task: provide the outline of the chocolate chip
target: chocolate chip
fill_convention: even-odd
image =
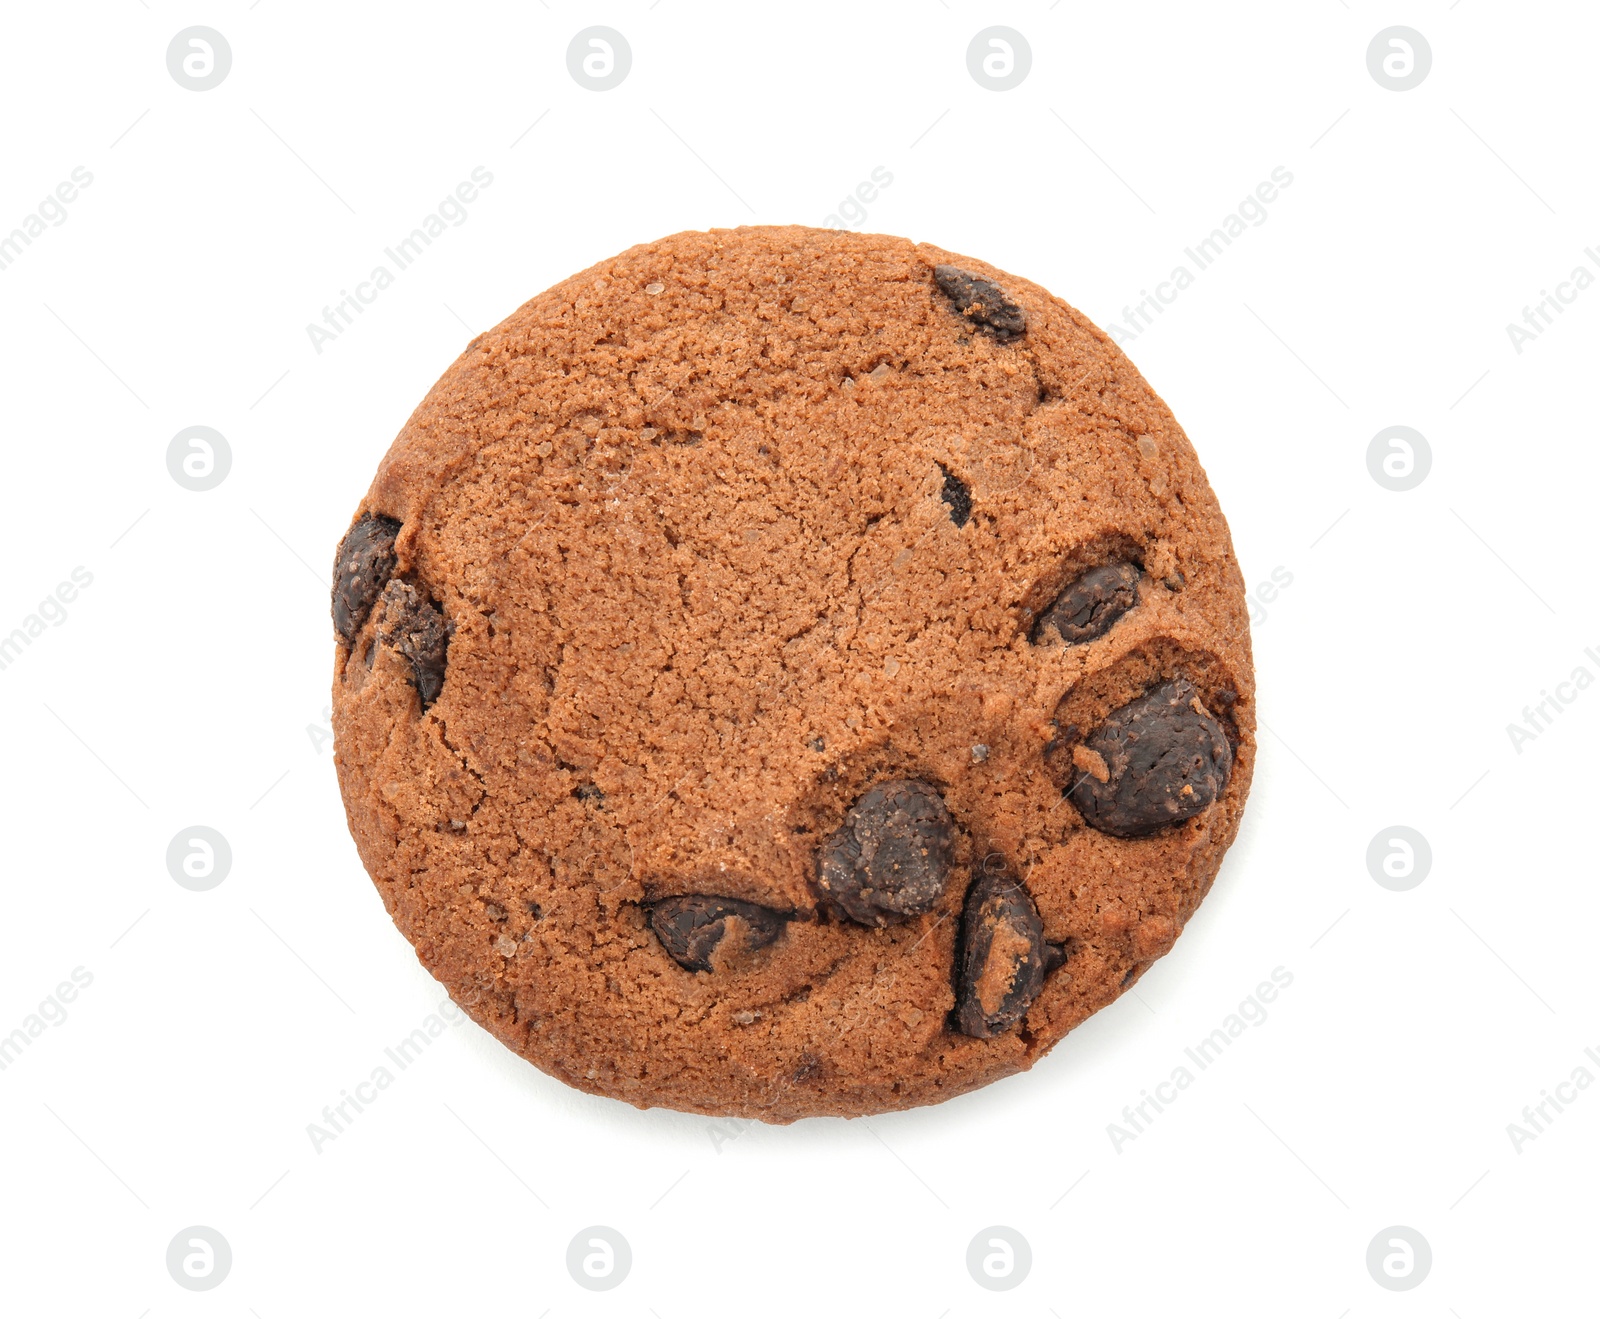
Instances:
[[[399,651],[411,664],[413,681],[424,711],[438,698],[445,676],[447,652],[452,626],[433,601],[406,581],[391,580],[381,596],[380,635],[383,642]]]
[[[580,801],[593,802],[599,807],[603,807],[605,796],[604,792],[592,783],[583,783],[576,788],[573,795]]]
[[[965,317],[989,330],[995,337],[1004,340],[1023,334],[1027,326],[1026,314],[993,282],[950,265],[937,265],[934,269],[934,277],[940,288],[951,300],[956,310]]]
[[[690,971],[712,971],[712,955],[727,935],[730,918],[741,923],[743,936],[742,952],[752,952],[772,944],[782,933],[788,917],[774,910],[744,901],[700,895],[685,895],[661,900],[653,904],[649,913],[650,924],[667,952],[678,964]]]
[[[970,518],[972,501],[969,487],[950,471],[941,466],[941,471],[945,474],[940,499],[948,505],[950,519],[958,527],[964,526]]]
[[[981,873],[969,889],[963,913],[956,990],[956,1025],[962,1033],[985,1040],[1006,1032],[1020,1021],[1042,989],[1046,974],[1065,959],[1060,949],[1044,944],[1042,922],[1032,899],[1020,881],[1003,873]]]
[[[843,825],[826,844],[819,859],[819,885],[850,918],[867,925],[885,926],[931,910],[943,893],[952,860],[952,825],[948,811],[935,788],[921,781],[893,780],[875,785],[846,815]]]
[[[336,633],[347,644],[352,643],[396,567],[394,544],[401,522],[380,515],[364,514],[348,531],[337,550],[332,593],[332,613]]]
[[[799,1063],[792,1075],[793,1081],[798,1084],[805,1084],[816,1080],[822,1075],[823,1067],[821,1060],[814,1054],[807,1053],[802,1055]]]
[[[1089,826],[1118,837],[1139,837],[1189,818],[1211,805],[1225,791],[1232,768],[1232,751],[1221,726],[1204,708],[1192,683],[1176,677],[1112,712],[1082,745],[1105,765],[1106,779],[1085,770],[1079,773],[1068,794]]]
[[[1052,629],[1066,644],[1082,644],[1104,635],[1124,615],[1138,604],[1137,584],[1141,574],[1136,563],[1117,561],[1090,569],[1071,582],[1039,619],[1032,636],[1034,643],[1047,638]]]

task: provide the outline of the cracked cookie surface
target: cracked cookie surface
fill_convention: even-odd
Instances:
[[[352,836],[388,911],[423,963],[475,1019],[538,1067],[576,1087],[636,1104],[766,1119],[865,1114],[939,1101],[1029,1067],[1169,948],[1207,890],[1237,829],[1255,757],[1253,683],[1242,582],[1222,513],[1182,429],[1121,352],[1083,316],[1036,285],[970,258],[896,238],[777,226],[681,234],[631,249],[542,293],[466,348],[393,441],[335,559],[335,756]]]

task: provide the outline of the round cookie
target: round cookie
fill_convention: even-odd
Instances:
[[[791,226],[681,234],[631,249],[552,288],[470,343],[396,437],[338,553],[334,579],[336,763],[352,835],[389,912],[427,967],[480,1024],[553,1077],[630,1103],[778,1122],[931,1104],[1028,1067],[1168,950],[1210,885],[1239,824],[1254,759],[1253,681],[1243,585],[1226,524],[1190,444],[1169,411],[1106,335],[1046,290],[972,259],[904,240]]]

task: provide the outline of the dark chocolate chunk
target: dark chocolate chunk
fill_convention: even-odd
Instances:
[[[1066,644],[1081,644],[1102,636],[1139,602],[1137,584],[1141,575],[1139,567],[1132,562],[1116,561],[1090,569],[1071,582],[1038,620],[1032,638],[1037,643],[1054,631]]]
[[[933,909],[944,891],[952,860],[952,823],[947,809],[935,788],[921,781],[891,780],[872,787],[846,815],[843,825],[824,846],[819,859],[819,886],[849,917],[863,924],[882,927]]]
[[[348,531],[337,550],[332,593],[332,612],[336,633],[347,645],[353,642],[396,567],[394,543],[402,524],[391,518],[365,513]]]
[[[424,711],[437,699],[445,679],[447,652],[452,626],[434,602],[409,583],[396,578],[386,587],[381,598],[380,637],[385,644],[399,651],[411,664],[414,684]]]
[[[598,807],[603,807],[605,799],[605,793],[592,783],[582,783],[574,791],[574,795],[579,801],[594,802]]]
[[[1012,302],[994,282],[949,265],[937,265],[934,269],[934,277],[940,288],[951,300],[956,310],[963,316],[990,331],[996,337],[1003,340],[1024,334],[1027,326],[1026,315],[1022,308]]]
[[[1081,770],[1068,793],[1089,826],[1116,837],[1140,837],[1193,816],[1212,804],[1226,788],[1232,767],[1232,750],[1221,726],[1203,706],[1192,683],[1181,677],[1168,681],[1112,712],[1081,746],[1093,755],[1074,758],[1093,767]]]
[[[956,1025],[963,1034],[984,1039],[1000,1035],[1018,1023],[1041,991],[1047,973],[1065,960],[1061,950],[1044,943],[1042,922],[1034,902],[1020,881],[1003,873],[981,873],[968,892],[963,913],[956,988]]]
[[[667,952],[678,964],[691,971],[710,971],[712,955],[727,934],[730,919],[738,921],[743,935],[743,952],[752,952],[772,944],[782,932],[789,917],[769,908],[739,900],[699,895],[685,895],[661,900],[651,906],[649,916],[650,924]]]
[[[948,505],[950,519],[958,527],[964,526],[970,518],[972,501],[969,487],[958,477],[941,466],[944,476],[944,481],[940,496],[941,500]]]

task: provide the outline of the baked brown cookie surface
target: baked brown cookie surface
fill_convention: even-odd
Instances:
[[[976,261],[897,238],[780,226],[683,234],[633,248],[554,287],[469,344],[396,437],[336,557],[335,757],[351,832],[392,919],[454,998],[509,1047],[563,1082],[635,1104],[785,1122],[811,1114],[859,1115],[935,1102],[1028,1067],[1168,950],[1210,885],[1239,824],[1255,756],[1253,684],[1244,590],[1225,521],[1185,433],[1117,346],[1045,289]]]

